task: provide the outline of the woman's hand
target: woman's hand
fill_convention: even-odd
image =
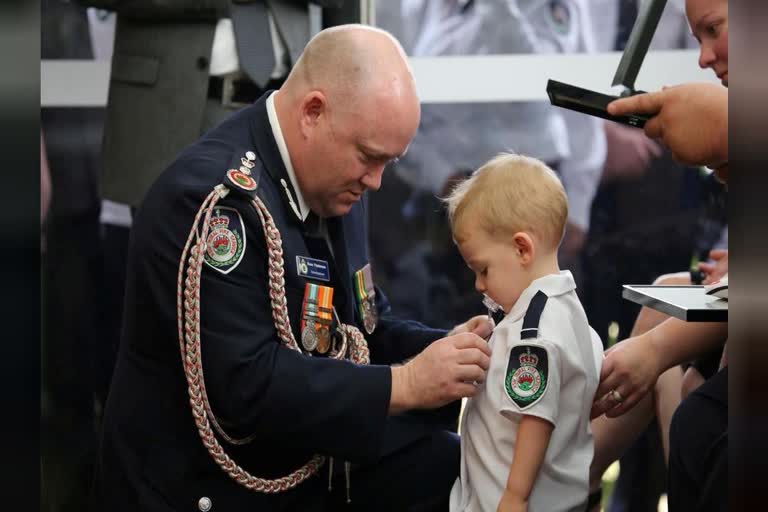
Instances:
[[[628,411],[644,397],[654,386],[662,370],[660,361],[647,338],[642,335],[627,339],[610,348],[605,354],[605,358],[602,365],[600,382],[594,400],[591,417],[594,418],[604,413],[609,417],[617,417]]]

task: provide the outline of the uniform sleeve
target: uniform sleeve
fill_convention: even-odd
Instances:
[[[520,415],[530,415],[544,419],[556,426],[556,421],[560,404],[560,392],[562,369],[560,347],[553,343],[541,339],[531,340],[522,340],[518,338],[513,341],[507,349],[507,364],[503,382],[496,384],[503,387],[500,414],[511,420],[518,420]]]
[[[361,366],[347,362],[303,355],[284,346],[279,340],[273,322],[267,283],[267,258],[263,232],[256,213],[248,203],[229,200],[229,205],[241,213],[244,222],[243,255],[238,265],[225,274],[204,263],[201,281],[201,349],[205,383],[213,412],[229,435],[243,436],[254,435],[270,442],[290,442],[294,446],[354,461],[374,457],[379,447],[388,410],[391,390],[391,372],[387,366]],[[186,237],[194,212],[189,210],[184,216],[185,227],[172,226]],[[176,274],[170,267],[165,271]]]

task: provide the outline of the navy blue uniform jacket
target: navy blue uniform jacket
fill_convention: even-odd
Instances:
[[[182,152],[153,185],[135,218],[130,246],[123,335],[107,406],[95,487],[98,510],[196,510],[200,496],[210,497],[214,510],[310,510],[321,505],[327,484],[327,465],[313,478],[287,493],[269,495],[250,491],[236,483],[215,464],[201,443],[191,412],[177,336],[176,289],[179,260],[195,216],[205,196],[222,181],[228,168],[238,168],[246,150],[257,154],[254,176],[259,176],[258,195],[268,207],[283,238],[288,308],[295,338],[300,341],[299,324],[305,281],[297,275],[296,256],[307,255],[303,226],[289,206],[280,178],[290,184],[268,121],[264,95],[257,103],[237,113]],[[390,317],[385,297],[377,289],[378,326],[368,338],[372,361],[370,366],[303,355],[281,345],[275,332],[267,290],[267,254],[260,220],[247,199],[231,194],[219,204],[237,209],[245,224],[246,243],[244,257],[235,269],[226,275],[204,265],[201,286],[201,319],[203,367],[211,408],[229,435],[257,437],[249,445],[233,446],[219,440],[234,460],[258,478],[284,477],[318,453],[359,464],[374,463],[376,459],[426,435],[435,425],[435,417],[425,413],[388,417],[391,381],[389,364],[413,356],[445,332]],[[336,260],[329,263],[335,289],[334,302],[342,321],[363,328],[353,302],[351,276],[368,262],[366,238],[366,199],[361,200],[346,216],[329,219],[328,228]]]

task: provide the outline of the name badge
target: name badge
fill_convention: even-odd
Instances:
[[[311,258],[304,256],[296,256],[297,272],[300,277],[305,277],[311,279],[323,281],[330,281],[329,266],[327,262],[322,260]]]

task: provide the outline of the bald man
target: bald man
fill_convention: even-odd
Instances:
[[[406,151],[419,123],[420,110],[412,76],[399,44],[384,31],[353,25],[324,30],[310,42],[280,91],[270,91],[187,148],[153,185],[136,215],[130,247],[124,330],[107,407],[94,495],[98,511],[225,510],[447,510],[448,493],[458,473],[459,445],[455,430],[459,398],[473,395],[488,366],[490,353],[482,337],[490,333],[488,324],[475,318],[448,333],[394,318],[370,268],[366,245],[366,191],[378,189],[385,166]]]

